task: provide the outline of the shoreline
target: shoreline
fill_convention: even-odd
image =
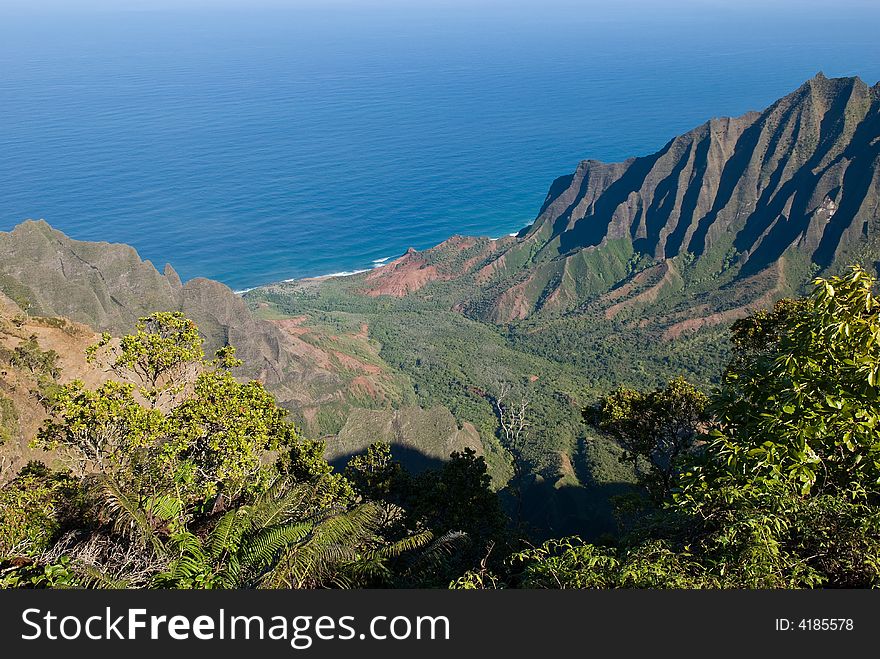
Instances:
[[[241,289],[233,290],[234,294],[240,296],[245,294],[253,290],[277,284],[308,280],[313,281],[321,280],[339,277],[346,277],[364,273],[384,266],[404,256],[406,252],[396,255],[388,256],[371,260],[371,266],[367,268],[363,268],[341,271],[320,275],[296,277],[270,282]],[[508,233],[498,237],[484,237],[491,241],[495,241],[510,237],[517,237],[521,230],[514,232]]]
[[[394,257],[386,257],[380,261],[372,261],[376,264],[369,268],[358,269],[350,271],[342,271],[321,275],[290,278],[238,290],[233,290],[233,293],[239,296],[256,289],[277,284],[308,280],[320,280],[339,277],[346,277],[364,273],[384,266],[386,261]]]

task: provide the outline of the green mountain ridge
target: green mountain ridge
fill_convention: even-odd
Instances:
[[[474,244],[457,237],[421,254],[410,253],[404,258],[421,261],[420,279],[413,275],[407,294],[429,282],[466,281],[471,287],[460,294],[455,307],[474,318],[500,324],[515,322],[539,313],[577,313],[594,301],[605,310],[630,298],[632,306],[652,302],[707,277],[726,300],[740,302],[729,284],[756,286],[764,292],[803,283],[803,271],[825,269],[860,254],[866,244],[875,244],[878,226],[880,135],[880,85],[870,87],[858,78],[829,79],[820,74],[762,112],[750,112],[740,117],[713,119],[668,143],[657,153],[612,164],[585,159],[573,174],[555,180],[535,221],[514,239]],[[365,277],[366,291],[395,294],[407,286],[390,281],[405,269],[400,263]],[[648,286],[640,271],[654,267],[660,288],[638,299]],[[778,268],[782,260],[791,267],[784,272]]]
[[[155,311],[181,311],[196,322],[205,338],[208,352],[231,343],[245,364],[237,373],[242,379],[260,379],[309,435],[330,438],[344,432],[351,410],[368,410],[379,417],[378,422],[401,421],[402,433],[374,438],[398,440],[404,445],[418,447],[427,456],[438,461],[448,457],[450,450],[483,449],[476,430],[467,426],[458,427],[448,410],[435,409],[426,415],[416,407],[409,383],[383,363],[366,332],[358,323],[347,328],[325,326],[311,327],[302,319],[266,320],[254,317],[241,298],[221,283],[199,277],[183,284],[170,265],[161,273],[148,261],[142,261],[135,250],[127,245],[74,241],[42,221],[26,221],[10,232],[0,233],[0,289],[17,309],[33,317],[57,317],[82,323],[97,331],[120,335],[129,332],[139,318]],[[339,452],[349,454],[362,446],[360,439],[349,447],[344,440],[332,442]],[[24,415],[41,417],[40,411],[34,407]],[[19,340],[16,332],[9,340]],[[342,437],[352,435],[350,428]]]

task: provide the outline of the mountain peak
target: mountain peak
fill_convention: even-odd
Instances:
[[[880,96],[857,77],[829,78],[821,72],[763,111],[732,118],[717,118],[671,140],[656,153],[615,163],[583,159],[572,174],[558,178],[552,184],[537,217],[527,232],[490,255],[476,255],[466,262],[482,291],[456,307],[497,322],[510,322],[543,310],[562,312],[578,309],[615,289],[648,292],[632,294],[644,303],[681,286],[692,266],[703,280],[716,277],[730,285],[730,296],[775,295],[775,291],[804,284],[796,273],[807,267],[820,272],[870,244],[880,244],[880,106]],[[644,276],[627,288],[627,282],[640,271],[633,264],[642,264]],[[742,308],[742,299],[730,300],[731,308]],[[784,269],[783,262],[797,265]]]

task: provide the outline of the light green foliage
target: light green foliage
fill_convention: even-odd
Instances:
[[[52,402],[53,417],[38,431],[36,442],[37,447],[49,450],[60,449],[81,474],[94,469],[112,475],[129,468],[141,450],[156,444],[168,434],[168,421],[160,411],[144,407],[135,398],[133,385],[109,381],[94,390],[87,389],[82,381],[77,380],[56,390]]]
[[[110,335],[105,332],[99,342],[86,350],[89,361],[96,361],[103,353],[113,371],[138,384],[140,392],[155,406],[164,393],[178,393],[185,383],[184,376],[187,370],[202,364],[204,360],[203,340],[195,324],[179,312],[157,312],[138,320],[135,334],[126,335],[115,346]],[[224,347],[218,355],[219,364],[224,365],[234,358],[234,354]]]
[[[13,588],[42,589],[59,589],[80,587],[80,582],[74,570],[71,569],[71,558],[63,556],[57,561],[45,564],[37,563],[22,565],[13,569],[0,570],[0,588],[5,589]]]
[[[390,540],[382,535],[384,519],[380,505],[358,498],[349,483],[323,460],[323,442],[302,441],[282,410],[258,381],[240,382],[228,371],[239,363],[230,347],[219,351],[215,360],[205,361],[195,325],[176,314],[155,314],[139,323],[137,335],[122,338],[117,350],[108,338],[88,352],[93,359],[105,348],[115,356],[110,366],[125,382],[109,381],[92,391],[77,381],[61,387],[50,403],[51,418],[39,432],[39,445],[60,450],[78,469],[78,477],[64,481],[71,493],[66,499],[84,501],[70,523],[78,533],[59,537],[66,518],[58,512],[57,486],[33,482],[33,474],[24,472],[0,493],[6,503],[0,527],[4,555],[0,556],[0,584],[18,587],[161,587],[196,588],[362,586],[392,583],[391,563],[413,553],[429,556],[445,541],[428,530],[403,531]],[[174,392],[161,406],[155,403],[164,392]],[[20,559],[26,549],[34,558]]]
[[[595,546],[574,537],[547,541],[543,545],[513,555],[510,560],[519,588],[691,588],[712,587],[718,585],[705,575],[705,569],[688,555],[671,551],[663,542],[651,542],[626,551]]]
[[[280,473],[292,478],[296,481],[311,483],[315,488],[315,498],[318,504],[325,507],[350,504],[356,497],[352,484],[341,474],[334,471],[333,467],[324,459],[325,445],[323,441],[297,437],[285,439],[282,444],[285,448],[276,462],[276,467]],[[293,427],[288,425],[288,433],[294,433]]]
[[[198,376],[192,393],[168,415],[170,431],[160,450],[159,464],[175,471],[179,481],[189,489],[195,488],[196,500],[216,496],[220,490],[227,499],[235,499],[244,489],[261,489],[261,459],[267,452],[278,448],[281,441],[296,439],[289,431],[285,419],[286,411],[278,407],[274,399],[258,381],[239,383],[228,371],[207,371]]]
[[[873,296],[874,277],[857,267],[843,276],[817,282],[813,294],[802,304],[781,303],[771,314],[761,315],[735,327],[734,340],[741,353],[725,376],[722,389],[714,404],[721,428],[713,434],[712,451],[727,467],[723,482],[751,488],[773,490],[793,488],[800,492],[847,493],[859,497],[880,487],[880,348],[880,302]]]
[[[55,538],[78,501],[78,482],[67,473],[50,471],[43,463],[30,463],[12,480],[0,489],[0,561],[14,555],[33,555],[45,549]]]
[[[453,580],[449,585],[449,589],[462,590],[482,590],[487,589],[492,590],[505,588],[506,584],[496,575],[490,571],[485,569],[478,570],[469,570],[459,577]]]
[[[699,543],[729,586],[778,587],[826,585],[863,587],[880,585],[877,500],[880,493],[880,441],[875,430],[880,413],[880,349],[876,343],[880,333],[880,306],[873,294],[874,278],[857,266],[840,277],[816,281],[812,294],[802,301],[782,301],[769,313],[760,313],[735,325],[733,332],[736,355],[711,406],[717,418],[717,427],[709,434],[704,460],[682,477],[682,490],[674,497],[677,508],[700,520]]]
[[[202,348],[203,339],[199,334],[196,325],[179,312],[159,312],[138,321],[136,334],[123,337],[120,344],[120,352],[114,365],[126,367],[139,374],[148,382],[154,385],[163,374],[180,365],[201,360],[204,355]]]
[[[89,390],[79,380],[58,389],[52,401],[53,416],[38,433],[38,443],[43,448],[60,449],[85,473],[96,471],[119,487],[137,507],[157,506],[156,491],[163,492],[176,501],[167,514],[182,523],[201,505],[217,505],[218,497],[231,502],[246,491],[258,492],[272,475],[262,468],[264,458],[283,444],[294,444],[298,439],[283,410],[258,381],[239,383],[226,369],[237,364],[232,348],[220,350],[216,361],[205,362],[197,327],[179,314],[156,314],[138,323],[137,334],[123,337],[111,367],[126,380],[139,379],[146,387],[127,382],[108,381],[96,390]],[[160,394],[172,390],[184,395],[172,399],[168,410],[153,405]],[[101,345],[110,346],[109,339],[88,350],[94,359]]]
[[[32,335],[27,339],[20,342],[18,346],[14,349],[8,358],[13,366],[27,370],[34,375],[56,379],[60,372],[57,365],[58,355],[54,350],[45,351],[41,349],[36,336]]]
[[[577,537],[548,540],[543,545],[513,555],[511,559],[514,568],[521,567],[520,583],[524,588],[607,588],[615,585],[615,576],[620,564],[612,552],[584,542]]]

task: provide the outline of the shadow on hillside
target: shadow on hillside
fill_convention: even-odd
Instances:
[[[502,502],[514,525],[521,524],[523,530],[532,542],[541,542],[547,538],[577,535],[591,541],[608,534],[616,534],[617,530],[612,498],[632,491],[633,485],[626,483],[592,483],[585,486],[556,486],[552,481],[531,477],[522,487],[522,507],[518,505],[513,488],[509,485],[499,492]],[[413,474],[442,468],[446,461],[426,454],[415,448],[399,444],[391,444],[392,457]],[[328,460],[335,469],[342,471],[350,459],[364,451],[347,453]]]
[[[521,521],[533,542],[540,542],[549,538],[576,535],[592,542],[604,535],[616,534],[618,530],[611,498],[633,491],[633,485],[628,483],[603,483],[584,486],[568,486],[556,487],[551,481],[535,481],[523,487]],[[514,521],[517,516],[517,501],[509,486],[500,492],[506,508]]]
[[[412,447],[400,444],[392,443],[391,448],[392,457],[411,473],[420,473],[430,469],[440,469],[446,461],[426,454],[419,450]],[[347,453],[333,458],[328,461],[336,470],[342,471],[350,459],[355,456],[366,452],[366,448],[361,451]]]

